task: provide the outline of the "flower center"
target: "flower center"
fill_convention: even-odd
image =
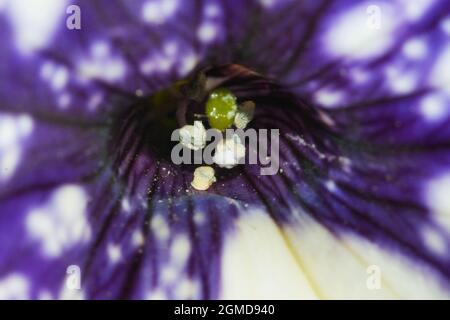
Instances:
[[[215,181],[220,184],[242,173],[244,163],[250,158],[249,140],[235,135],[227,135],[229,129],[244,131],[255,130],[259,139],[259,131],[265,131],[268,136],[272,137],[270,130],[278,131],[284,121],[295,121],[295,131],[306,131],[302,123],[314,124],[308,120],[315,113],[305,106],[299,106],[297,97],[274,81],[241,65],[232,64],[203,69],[180,81],[149,96],[140,98],[120,116],[116,120],[111,141],[116,166],[120,175],[129,176],[142,168],[161,164],[188,181],[187,185],[200,186],[208,186]],[[207,142],[209,130],[217,132],[222,136],[212,153],[211,164],[200,159],[197,163],[196,153],[206,151],[208,147]],[[173,149],[180,144],[187,148],[193,162],[173,162]],[[204,174],[193,175],[196,169],[205,165],[210,166],[215,170],[201,169],[209,174],[206,180]],[[267,155],[271,151],[270,141],[265,146]],[[173,132],[179,130],[178,139],[173,140]],[[302,116],[294,120],[293,116],[299,114],[299,109]],[[195,184],[190,184],[196,176],[199,180]],[[283,114],[291,114],[284,120]],[[258,162],[260,168],[263,161]]]

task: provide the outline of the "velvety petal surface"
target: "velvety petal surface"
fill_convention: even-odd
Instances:
[[[81,30],[67,30],[66,23],[68,3],[42,0],[33,8],[21,1],[7,2],[0,6],[1,61],[0,122],[0,298],[166,298],[175,299],[222,298],[448,298],[450,274],[449,229],[450,203],[447,196],[450,186],[449,76],[445,70],[450,58],[450,8],[446,1],[126,1],[78,1],[82,16]],[[229,76],[223,84],[233,90],[239,99],[255,101],[257,107],[252,129],[280,129],[280,170],[274,176],[261,176],[259,165],[244,165],[231,170],[218,170],[217,182],[204,193],[191,188],[192,166],[175,166],[162,148],[168,140],[151,117],[146,118],[153,106],[149,96],[200,67],[212,68],[209,77]],[[81,290],[70,289],[66,270],[72,264],[81,269]],[[381,288],[372,288],[368,282],[377,271],[381,271]],[[242,65],[256,73],[242,74],[234,66]]]

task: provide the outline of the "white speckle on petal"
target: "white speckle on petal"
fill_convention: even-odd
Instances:
[[[52,62],[47,61],[43,63],[40,70],[40,75],[43,79],[48,80],[51,78],[55,71],[56,67]]]
[[[334,190],[335,192],[337,187],[336,184],[333,180],[327,180],[329,181],[326,181],[325,185],[328,190],[333,192]]]
[[[89,99],[87,103],[88,110],[93,111],[95,111],[100,104],[103,100],[104,98],[102,94],[103,93],[94,93]]]
[[[326,89],[321,89],[315,93],[314,99],[320,106],[330,108],[337,107],[341,103],[343,99],[343,95],[341,92],[328,89],[324,88]]]
[[[93,57],[98,59],[107,58],[110,54],[110,48],[107,42],[100,40],[96,42],[95,42],[92,44],[90,49]]]
[[[217,28],[214,24],[210,23],[203,23],[199,28],[197,32],[197,35],[200,41],[206,43],[213,41],[216,37],[217,33]]]
[[[143,4],[142,13],[142,17],[145,22],[152,24],[161,24],[174,15],[177,10],[178,6],[178,0],[154,0],[152,1],[148,1]]]
[[[92,79],[100,79],[112,82],[116,82],[123,79],[127,71],[126,63],[124,62],[122,58],[113,55],[109,46],[102,40],[98,40],[92,44],[90,50],[90,56],[86,58],[80,58],[77,67],[77,71],[81,80],[84,81]]]
[[[7,115],[3,116],[3,114],[0,118],[0,148],[3,148],[11,145],[15,143],[18,138],[17,135],[18,135],[17,130],[16,119],[12,116]]]
[[[54,91],[59,91],[63,89],[66,85],[69,79],[69,73],[66,67],[56,65],[51,62],[47,61],[42,64],[40,71],[40,75],[49,85]]]
[[[404,45],[402,49],[404,54],[409,58],[412,59],[418,59],[423,58],[426,56],[427,52],[427,46],[426,42],[422,39],[418,38],[414,38],[409,40],[404,44]]]
[[[84,81],[92,79],[100,79],[105,80],[111,82],[116,82],[123,79],[127,71],[126,64],[121,58],[115,57],[111,55],[107,57],[98,57],[94,56],[87,58],[82,58],[77,66],[77,72],[80,78],[80,80]]]
[[[449,110],[448,102],[446,98],[441,94],[434,93],[423,98],[420,102],[420,111],[425,118],[430,121],[435,121],[441,119],[448,114]]]
[[[104,66],[105,69],[103,73],[103,78],[110,81],[115,81],[119,80],[124,77],[124,76],[126,72],[126,67],[124,61],[120,59],[112,59],[108,61],[107,61]]]
[[[17,273],[7,275],[6,277],[0,279],[0,300],[20,300],[29,299],[29,282],[25,276],[21,274]]]
[[[158,240],[163,241],[167,240],[169,238],[170,234],[169,225],[168,227],[167,223],[161,215],[155,215],[151,220],[151,225],[152,233],[156,236]]]
[[[259,0],[259,3],[265,8],[269,9],[271,8],[275,5],[277,1],[275,0]]]
[[[194,68],[198,62],[199,59],[197,55],[193,53],[189,54],[188,54],[182,57],[178,71],[181,77],[187,74],[194,69]]]
[[[0,181],[5,181],[10,179],[13,175],[20,162],[21,156],[21,152],[19,148],[13,146],[8,148],[8,149],[4,151],[0,151]]]
[[[41,290],[38,295],[38,300],[53,300],[53,296],[51,292],[47,290]]]
[[[367,71],[359,69],[352,69],[349,74],[351,79],[357,84],[361,84],[365,82],[369,79],[370,79],[370,75],[367,72]]]
[[[204,223],[205,221],[205,214],[203,212],[197,211],[194,213],[193,220],[197,225],[200,225]]]
[[[145,242],[145,239],[143,234],[140,230],[136,230],[132,235],[132,244],[137,247],[138,247],[142,246]]]
[[[450,74],[448,71],[448,67],[450,64],[450,44],[447,45],[438,58],[432,69],[430,81],[432,85],[439,89],[443,89],[450,95]]]
[[[368,17],[366,10],[371,3],[363,3],[337,16],[329,28],[324,34],[324,42],[330,53],[337,56],[346,56],[359,59],[375,57],[385,52],[393,44],[395,37],[396,21],[398,21],[398,17],[394,15],[392,8],[387,3],[380,7],[380,28],[368,27]]]
[[[175,289],[175,298],[178,299],[184,300],[189,299],[195,299],[198,295],[198,282],[193,282],[195,281],[185,278],[187,279],[183,279],[180,283],[178,283]]]
[[[417,82],[416,75],[409,71],[401,70],[395,67],[391,67],[386,70],[387,81],[392,91],[399,94],[404,94],[412,91],[415,89]]]
[[[154,59],[149,58],[141,62],[139,67],[141,72],[146,75],[149,75],[156,71],[157,66],[156,65],[156,61],[152,60]]]
[[[178,50],[178,44],[175,42],[172,41],[165,43],[163,49],[164,54],[168,56],[173,57],[177,54]]]
[[[213,3],[210,3],[206,5],[205,10],[205,15],[210,18],[214,18],[218,16],[220,13],[220,9],[217,5]]]
[[[25,137],[29,136],[32,132],[34,125],[33,119],[29,116],[30,115],[24,114],[18,116],[16,120],[17,122],[18,132],[20,137]]]
[[[120,247],[120,246],[113,244],[109,244],[107,248],[107,252],[109,260],[112,264],[115,264],[121,260],[122,256],[122,251]]]
[[[129,199],[125,197],[125,198],[122,199],[121,206],[122,210],[126,213],[130,213],[132,208],[131,209],[131,204]]]
[[[169,285],[174,283],[177,278],[178,272],[178,271],[174,266],[170,266],[170,265],[163,268],[162,267],[161,276],[161,280],[165,285]]]
[[[48,256],[53,257],[59,256],[66,249],[78,243],[88,240],[90,236],[90,229],[86,217],[86,209],[88,197],[83,188],[76,185],[65,185],[54,191],[49,201],[42,206],[32,209],[29,213],[26,219],[26,226],[31,238],[38,241],[41,245],[43,253]]]
[[[185,235],[177,235],[173,240],[170,250],[170,255],[173,262],[178,266],[182,266],[187,262],[187,258],[188,258],[191,251],[191,246],[189,237]]]
[[[66,109],[69,105],[71,101],[71,98],[69,94],[68,93],[64,93],[58,97],[58,106],[62,109]]]
[[[174,69],[178,72],[180,76],[184,76],[194,68],[198,61],[198,56],[194,53],[190,47],[180,47],[180,44],[175,41],[177,40],[171,40],[163,44],[162,48],[153,48],[143,59],[139,61],[139,68],[142,73],[146,75],[150,75],[156,73],[166,73],[172,69]]]
[[[403,6],[406,17],[411,20],[416,20],[422,17],[427,11],[434,3],[434,0],[402,0],[400,1]]]
[[[167,72],[171,69],[175,62],[175,60],[173,56],[170,56],[165,55],[157,57],[156,62],[156,70],[162,73],[166,73]]]
[[[149,300],[167,300],[167,296],[161,289],[157,289],[152,291],[147,295],[146,299]]]
[[[352,168],[351,170],[352,164],[352,160],[346,157],[339,157],[339,162],[341,165],[344,171],[349,172],[351,172]]]
[[[67,83],[69,77],[69,73],[65,67],[58,67],[55,71],[51,78],[51,87],[56,91],[58,91],[64,88]]]
[[[450,16],[447,17],[443,20],[442,20],[440,24],[440,28],[448,35],[450,35]]]
[[[158,24],[163,23],[164,19],[160,13],[159,10],[159,4],[156,2],[154,2],[149,1],[144,4],[142,12],[144,21],[151,23]]]
[[[16,0],[12,1],[8,1],[5,6],[6,12],[14,32],[14,36],[17,47],[22,54],[28,55],[34,51],[43,48],[51,41],[59,23],[65,26],[64,22],[61,21],[65,14],[66,1],[40,0],[35,0],[31,1],[25,0]]]

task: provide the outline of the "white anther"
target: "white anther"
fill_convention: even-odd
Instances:
[[[181,144],[192,150],[198,150],[204,148],[206,144],[206,131],[201,121],[194,121],[194,125],[187,125],[183,126],[180,130],[180,140]]]
[[[230,169],[239,164],[241,160],[245,157],[245,152],[246,150],[239,137],[236,133],[231,139],[226,139],[222,140],[217,144],[214,155],[213,160],[219,167]]]
[[[191,183],[192,187],[198,190],[202,191],[206,190],[216,181],[214,169],[212,167],[206,166],[202,166],[195,169],[193,181]]]
[[[253,118],[254,114],[255,107],[255,103],[251,101],[246,101],[242,103],[242,104],[238,106],[238,111],[237,111],[235,116],[234,121],[235,126],[239,129],[244,129]]]

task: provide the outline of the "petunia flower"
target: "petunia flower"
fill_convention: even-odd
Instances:
[[[273,0],[247,1],[222,0],[68,1],[60,0],[0,1],[0,299],[52,299],[75,298],[94,299],[339,298],[450,298],[450,4],[444,0],[353,1]],[[273,175],[261,175],[262,164],[241,164],[230,169],[215,167],[215,182],[204,192],[191,187],[195,165],[174,164],[170,156],[173,130],[189,123],[190,104],[178,84],[183,83],[199,106],[209,90],[196,88],[200,76],[210,86],[232,90],[239,102],[250,101],[256,105],[249,129],[279,129],[279,170]]]

